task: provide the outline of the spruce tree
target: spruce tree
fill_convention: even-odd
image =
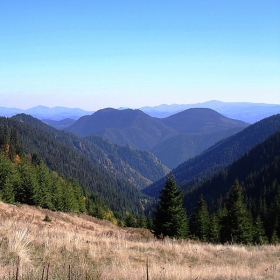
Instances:
[[[257,216],[257,217],[254,222],[253,233],[253,243],[261,245],[267,243],[267,239],[265,235],[265,231],[263,225],[263,223],[260,217],[261,216]]]
[[[209,213],[207,209],[207,205],[202,195],[201,195],[195,207],[192,216],[191,214],[190,225],[190,231],[192,235],[202,241],[208,241],[209,235],[210,218]]]
[[[239,184],[238,180],[236,180],[231,189],[226,203],[227,214],[224,220],[224,236],[225,240],[223,241],[238,243],[242,243],[246,244],[251,243],[253,238],[252,225],[252,219],[250,213],[247,211],[246,206],[243,200],[242,188]]]
[[[172,238],[183,238],[187,237],[188,230],[187,217],[185,209],[183,207],[183,199],[182,192],[178,188],[173,176],[170,176],[165,183],[165,187],[161,190],[158,204],[154,213],[154,218],[153,222],[154,228],[154,232],[155,236],[164,238],[164,237],[168,236]]]
[[[128,227],[133,227],[133,228],[137,227],[137,225],[135,217],[130,213],[129,213],[126,218],[125,221],[125,226]]]

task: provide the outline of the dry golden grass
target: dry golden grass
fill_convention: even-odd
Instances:
[[[147,260],[148,266],[149,280],[164,279],[200,279],[280,279],[280,246],[227,246],[197,243],[190,241],[175,241],[168,239],[161,241],[155,239],[148,231],[141,229],[127,229],[119,228],[108,222],[99,220],[85,215],[73,215],[39,209],[25,205],[21,207],[0,203],[0,279],[49,279],[63,279],[67,280],[94,279],[110,280],[117,279],[147,279]],[[46,214],[53,220],[49,223],[43,221]]]

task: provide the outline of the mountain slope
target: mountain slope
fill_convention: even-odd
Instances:
[[[247,124],[241,121],[230,119],[222,115],[211,109],[205,108],[192,108],[175,114],[169,117],[162,119],[162,121],[165,125],[174,129],[179,133],[205,133],[216,132],[227,129],[236,128],[241,127],[239,128],[244,128]]]
[[[151,153],[147,151],[135,150],[131,146],[127,145],[122,147],[107,140],[101,137],[97,136],[90,136],[83,139],[84,143],[90,142],[90,144],[98,147],[102,153],[102,156],[93,158],[92,160],[97,160],[101,164],[107,169],[117,175],[126,179],[140,190],[170,172],[170,169],[160,163],[158,159]]]
[[[143,196],[130,184],[124,180],[120,179],[92,161],[85,155],[78,150],[71,148],[51,134],[44,130],[29,124],[24,123],[23,117],[27,115],[21,115],[22,119],[18,116],[12,119],[0,118],[0,125],[16,129],[19,134],[19,139],[23,148],[26,153],[35,153],[45,162],[50,169],[56,171],[65,178],[74,178],[87,190],[91,192],[96,193],[100,196],[113,211],[124,214],[127,211],[131,211],[136,214],[142,212],[142,206],[140,202]],[[32,119],[44,125],[48,128],[48,126],[33,118]],[[75,142],[75,139],[68,139],[69,142]],[[49,127],[50,130],[54,128]]]
[[[59,131],[53,128],[30,116],[24,115],[18,115],[13,118],[19,119],[19,120],[32,125],[49,133],[58,140],[70,147],[81,152],[102,168],[104,168],[118,177],[130,182],[138,189],[142,189],[163,176],[169,172],[168,168],[160,163],[155,156],[148,152],[144,151],[137,151],[129,147],[120,147],[98,136],[87,137],[83,139],[73,134],[63,131]]]
[[[100,110],[90,116],[84,116],[71,126],[65,129],[67,131],[83,137],[94,135],[98,135],[108,139],[116,144],[123,145],[129,144],[136,149],[148,150],[160,141],[168,138],[177,134],[175,130],[164,125],[160,120],[151,117],[139,110],[130,110],[132,109],[118,110],[109,108],[107,109]]]
[[[42,119],[42,123],[43,122],[55,128],[56,129],[62,130],[63,129],[70,126],[70,125],[74,124],[76,120],[69,118],[65,118],[67,119],[63,119],[59,121],[55,120],[47,119]]]
[[[280,130],[279,130],[267,139],[251,149],[250,151],[234,162],[224,170],[215,174],[209,179],[197,186],[186,190],[185,203],[188,210],[194,207],[194,201],[197,201],[200,195],[202,194],[207,203],[213,208],[218,207],[222,202],[228,192],[235,181],[237,179],[244,189],[244,193],[247,198],[247,202],[250,202],[253,214],[257,214],[260,200],[265,200],[267,208],[269,208],[275,194],[271,194],[276,191],[274,184],[280,181]]]
[[[175,176],[177,183],[183,188],[187,188],[196,182],[198,183],[208,178],[217,172],[221,170],[239,158],[253,147],[266,139],[280,129],[280,114],[278,114],[262,120],[250,126],[238,133],[217,143],[198,156],[189,160],[175,168],[172,172]],[[163,187],[166,178],[162,178],[162,179],[143,190],[144,193],[153,196],[157,197],[160,189]]]
[[[167,118],[163,119],[152,118],[139,110],[134,110],[128,109],[124,110],[106,109],[97,112],[90,116],[86,116],[81,118],[71,126],[65,129],[66,130],[82,137],[90,135],[98,135],[108,139],[113,142],[123,146],[128,144],[137,149],[148,150],[155,152],[157,157],[166,165],[171,168],[190,157],[188,154],[197,155],[195,151],[196,147],[190,147],[190,151],[186,153],[183,146],[177,145],[177,141],[183,139],[182,134],[189,134],[185,136],[191,142],[196,142],[197,150],[200,151],[211,146],[214,142],[241,130],[248,125],[243,122],[227,118],[212,110],[203,108],[204,109],[190,109]],[[163,141],[168,141],[168,145],[176,148],[175,153],[180,155],[173,162],[167,154],[171,151],[168,149],[164,149]],[[197,138],[197,133],[201,134],[203,144],[198,145]],[[215,137],[209,137],[209,133],[216,133]]]
[[[175,168],[182,163],[187,160],[196,156],[222,139],[224,139],[236,133],[240,132],[241,128],[235,128],[231,129],[225,129],[217,132],[211,133],[186,133],[177,135],[166,140],[161,142],[154,147],[150,150],[163,164],[167,166],[171,169]]]
[[[108,213],[111,221],[116,221],[112,213],[98,195],[91,193],[85,192],[83,188],[73,179],[66,179],[58,176],[57,172],[51,171],[39,157],[35,154],[25,154],[19,143],[17,131],[13,128],[10,129],[6,126],[0,126],[0,199],[5,202],[14,204],[17,203],[23,203],[53,210],[54,211],[59,211],[75,213],[87,213],[104,219]]]

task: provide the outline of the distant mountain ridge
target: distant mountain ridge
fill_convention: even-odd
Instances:
[[[192,108],[209,108],[214,110],[229,118],[240,120],[249,123],[253,123],[269,116],[280,113],[280,105],[278,104],[255,103],[249,102],[225,102],[214,100],[205,102],[190,104],[170,104],[172,105],[163,104],[156,106],[148,106],[137,108],[145,113],[153,117],[161,118],[165,118],[182,111]],[[17,114],[22,113],[29,114],[39,119],[45,119],[61,121],[65,118],[71,118],[76,120],[85,115],[90,115],[95,111],[86,111],[78,108],[56,107],[51,108],[39,105],[39,106],[25,110],[17,108],[12,108],[0,107],[0,116],[10,117]],[[123,107],[118,110],[128,109]]]
[[[227,138],[222,140],[195,157],[188,160],[172,170],[178,184],[181,188],[186,189],[191,186],[198,184],[207,179],[217,172],[222,170],[246,153],[252,148],[268,138],[269,137],[276,132],[280,130],[280,114],[278,114],[264,119]],[[161,188],[163,187],[166,178],[163,178],[142,191],[151,196],[157,197]]]
[[[89,116],[82,117],[72,125],[64,129],[81,137],[96,135],[103,137],[119,145],[124,146],[128,144],[136,149],[154,151],[157,157],[168,167],[172,168],[194,155],[202,151],[202,147],[207,148],[223,138],[231,135],[245,128],[249,125],[241,121],[230,119],[222,115],[211,109],[203,108],[195,108],[184,111],[163,119],[151,117],[139,110],[126,109],[122,110],[109,108],[100,110]],[[184,136],[189,138],[189,141],[195,142],[199,136],[201,139],[202,145],[198,142],[194,143],[195,149],[189,150],[184,148]],[[173,146],[176,151],[174,154],[177,158],[169,158],[164,155],[170,151],[162,149],[162,147]],[[215,133],[215,137],[209,136]],[[165,140],[169,143],[165,145]]]
[[[149,106],[138,108],[151,116],[156,117],[163,118],[191,108],[209,108],[214,110],[229,118],[240,120],[251,124],[256,122],[264,118],[280,113],[280,105],[278,104],[255,103],[249,102],[224,102],[214,100],[206,102],[193,104],[174,104],[170,105],[164,104],[157,106]]]
[[[24,113],[30,115],[39,119],[62,120],[67,118],[71,118],[75,120],[76,120],[82,116],[91,114],[94,112],[92,111],[86,111],[79,108],[56,107],[51,108],[44,106],[39,105],[39,106],[34,107],[26,110],[22,109],[14,108],[10,108],[0,107],[0,116],[11,117],[14,115]]]

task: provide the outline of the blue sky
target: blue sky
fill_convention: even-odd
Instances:
[[[134,108],[176,103],[185,104],[216,100],[232,102],[242,101],[280,104],[280,0],[206,1],[158,1],[105,1],[70,1],[50,0],[22,1],[16,0],[0,1],[0,107],[14,107],[26,109],[37,105],[78,107],[89,110],[95,110],[107,107],[127,107]]]

